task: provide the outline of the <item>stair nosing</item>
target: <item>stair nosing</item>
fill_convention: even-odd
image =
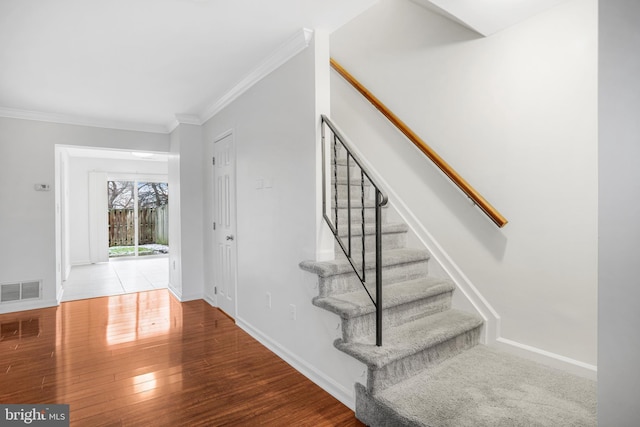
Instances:
[[[343,259],[324,261],[302,261],[299,265],[301,269],[316,274],[320,277],[328,277],[353,272],[353,268],[347,259]],[[383,267],[395,266],[429,260],[430,257],[427,251],[417,249],[405,248],[400,248],[383,251],[382,258]],[[373,254],[366,259],[367,265],[372,267],[376,264],[373,258]]]
[[[429,298],[439,295],[455,291],[455,286],[451,280],[427,276],[427,277],[415,279],[407,281],[390,284],[383,287],[383,308],[388,309],[400,306],[411,302]],[[332,296],[316,297],[312,301],[315,306],[325,309],[341,316],[342,319],[350,319],[370,314],[375,312],[375,307],[371,301],[366,295],[366,291],[364,289],[356,291],[348,292]],[[416,293],[409,296],[405,293],[390,301],[385,301],[385,295],[389,295],[385,290],[401,288],[405,287],[410,284],[416,284],[422,282],[427,282],[427,287],[423,289],[423,292]],[[364,300],[363,304],[359,304],[359,301],[349,301],[348,298],[354,295],[358,295]],[[351,307],[347,306],[352,303]]]
[[[482,326],[483,320],[478,316],[450,308],[449,310],[437,313],[396,326],[387,328],[383,333],[383,346],[377,347],[373,336],[368,336],[365,343],[361,341],[353,342],[346,342],[341,338],[335,340],[333,346],[368,365],[371,369],[379,369],[389,364],[432,347]],[[429,326],[438,326],[438,322],[451,317],[458,317],[458,329],[449,331],[429,329]],[[413,345],[408,347],[407,342],[397,338],[404,335],[400,332],[416,325],[420,326],[424,333],[411,335]]]
[[[398,234],[403,233],[408,231],[408,226],[403,223],[400,222],[396,223],[382,223],[382,234]],[[362,234],[361,223],[352,223],[352,231],[351,235],[360,237]],[[374,235],[376,231],[375,224],[365,224],[365,235]],[[340,230],[338,235],[341,237],[348,237],[348,232]],[[341,228],[341,222],[338,223],[339,227],[337,228]]]

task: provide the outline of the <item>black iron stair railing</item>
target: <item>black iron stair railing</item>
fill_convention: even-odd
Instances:
[[[322,114],[322,165],[323,177],[322,184],[323,216],[341,248],[376,309],[376,346],[382,346],[382,213],[381,208],[387,204],[388,200],[386,195],[380,190],[380,186],[342,134],[334,123],[326,116]],[[367,206],[375,209],[375,293],[372,295],[367,266],[366,225],[369,220],[365,214]],[[360,218],[352,217],[352,187],[359,191]],[[346,209],[346,220],[339,215],[340,196],[339,187],[346,186],[346,201],[342,207]],[[357,249],[354,239],[354,220],[359,220],[361,254]],[[333,206],[329,209],[327,202],[327,185],[330,178],[333,189]],[[359,171],[352,177],[352,167]],[[329,136],[331,146],[328,148],[326,141]],[[341,237],[346,235],[347,239],[346,244]],[[331,167],[331,174],[327,173],[327,167]],[[340,172],[343,168],[345,172],[345,177]],[[327,161],[328,156],[331,158],[329,165]],[[331,133],[327,136],[327,127]]]

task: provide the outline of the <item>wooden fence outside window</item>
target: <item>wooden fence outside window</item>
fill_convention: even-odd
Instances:
[[[140,208],[138,212],[138,228],[139,240],[138,244],[142,245],[154,243],[168,245],[168,206],[164,205],[156,208]],[[109,247],[118,246],[131,246],[135,245],[134,213],[134,209],[113,209],[108,211],[109,235]]]

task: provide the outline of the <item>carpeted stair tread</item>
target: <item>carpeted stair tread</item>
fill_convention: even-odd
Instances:
[[[351,209],[362,208],[362,202],[358,194],[358,197],[354,197],[351,201]],[[346,209],[348,206],[348,200],[345,196],[345,198],[338,198],[338,209]],[[371,199],[365,199],[364,204],[365,208],[375,208],[375,200]],[[332,209],[336,208],[335,207],[335,199],[332,198],[331,203]],[[385,209],[388,205],[383,206]]]
[[[382,234],[387,234],[402,233],[408,231],[408,226],[403,223],[383,223],[382,226]],[[355,236],[362,236],[362,227],[361,223],[352,223],[352,228],[351,233],[352,237]],[[375,235],[376,230],[375,223],[371,224],[365,224],[365,235]],[[338,222],[339,236],[344,237],[348,237],[348,231],[346,225]]]
[[[325,277],[353,272],[353,268],[346,258],[326,261],[303,261],[299,264],[300,268],[306,271],[314,273],[321,277]],[[382,258],[383,267],[398,265],[415,262],[424,261],[429,260],[429,254],[423,250],[407,248],[400,248],[391,250],[383,251]],[[375,253],[370,253],[365,255],[365,261],[367,266],[373,268],[375,265]]]
[[[365,187],[369,187],[371,184],[368,178],[365,176],[364,182],[362,181],[359,175],[355,177],[351,176],[349,182],[346,177],[340,176],[337,177],[337,185],[347,185],[348,182],[351,186],[359,186],[363,185]],[[332,176],[331,183],[332,186],[336,184],[336,178]]]
[[[596,426],[596,382],[582,378],[481,345],[477,346],[429,368],[413,377],[370,396],[363,386],[357,385],[358,393],[364,393],[373,403],[377,410],[367,412],[361,420],[369,425],[441,426],[470,427],[578,426],[583,427]]]
[[[383,286],[383,307],[387,309],[414,301],[428,298],[434,296],[453,291],[455,286],[450,280],[431,277],[422,278]],[[325,297],[317,297],[313,299],[313,304],[337,314],[342,318],[347,319],[375,312],[375,307],[365,290],[358,291]],[[375,299],[375,293],[371,294]]]
[[[479,316],[452,309],[443,312],[437,313],[405,323],[401,325],[383,330],[383,345],[379,347],[375,345],[375,336],[364,337],[361,342],[345,342],[341,339],[337,339],[334,344],[339,349],[371,367],[379,368],[396,361],[451,339],[481,326],[483,322]]]

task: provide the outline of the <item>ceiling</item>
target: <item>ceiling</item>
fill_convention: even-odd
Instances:
[[[342,25],[372,5],[375,0],[45,0],[1,0],[0,8],[0,116],[13,117],[168,133],[176,124],[176,115],[197,122],[234,88],[279,50],[303,34],[302,28],[322,28],[330,31]]]
[[[0,116],[166,133],[182,122],[202,123],[237,94],[238,88],[247,86],[284,60],[310,38],[310,33],[302,28],[334,30],[364,11],[379,0],[28,0],[1,0],[0,5]],[[567,0],[411,0],[452,19],[484,35],[488,35]]]
[[[412,1],[449,18],[467,27],[484,36],[488,36],[525,20],[560,4],[568,0],[412,0]]]

